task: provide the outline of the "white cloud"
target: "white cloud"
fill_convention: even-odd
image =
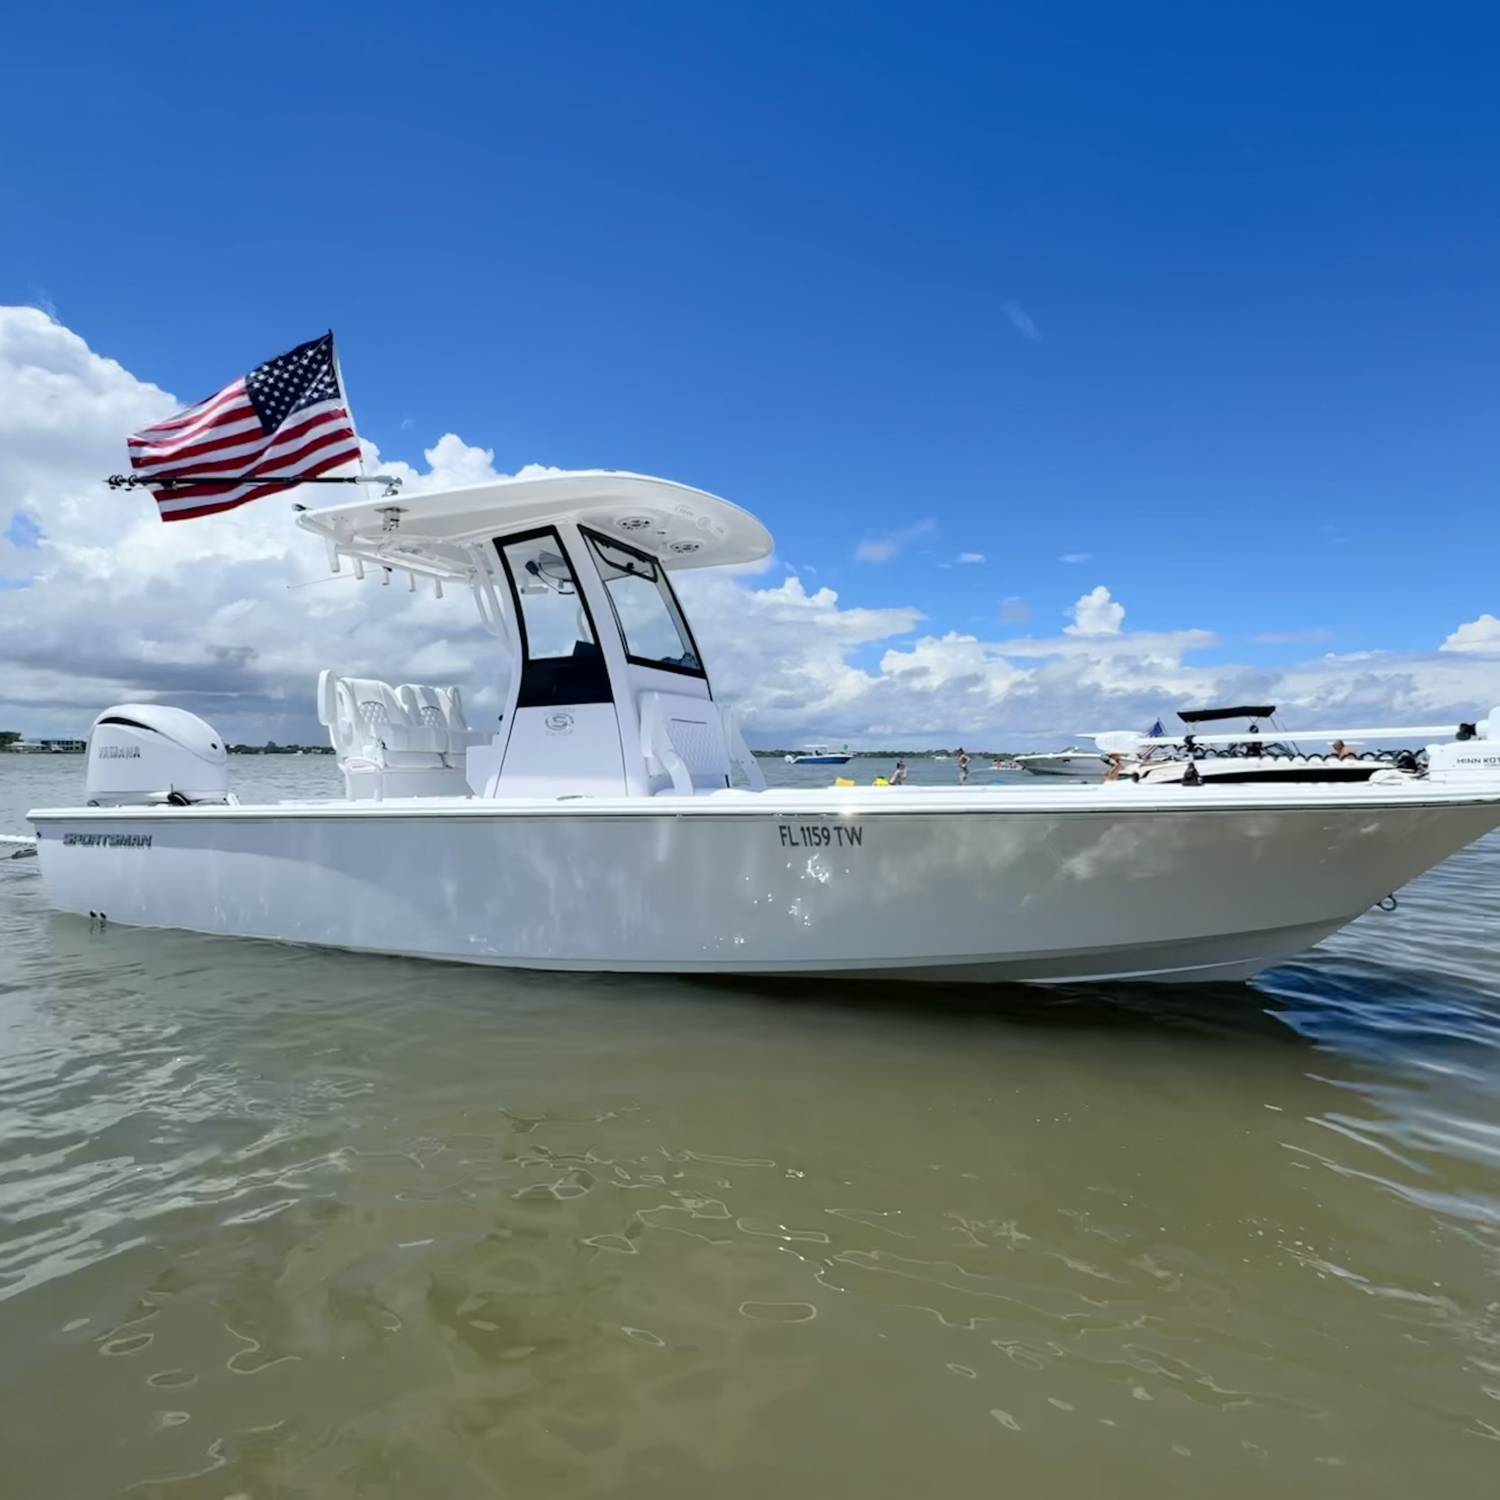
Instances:
[[[1487,652],[1500,654],[1500,619],[1489,613],[1483,613],[1475,620],[1461,625],[1445,639],[1440,649],[1446,652]]]
[[[1062,563],[1072,565],[1079,565],[1092,560],[1093,554],[1084,552],[1074,552],[1062,554],[1058,560]]]
[[[1034,320],[1018,302],[1012,300],[1003,304],[1003,312],[1016,330],[1029,341],[1041,341],[1042,335]]]
[[[1072,612],[1072,622],[1065,627],[1065,633],[1072,636],[1107,636],[1120,634],[1125,612],[1124,607],[1112,599],[1109,589],[1100,584],[1077,601]]]
[[[962,566],[981,565],[987,561],[984,554],[976,552],[962,552],[953,558],[939,563],[939,567],[946,569]]]
[[[882,536],[863,539],[856,547],[854,557],[860,561],[880,563],[890,560],[912,541],[935,532],[937,528],[935,520],[928,518]]]
[[[28,581],[0,592],[0,726],[35,734],[82,732],[100,707],[131,698],[164,698],[204,714],[232,739],[319,739],[311,695],[319,667],[400,680],[460,681],[478,728],[495,711],[506,668],[458,590],[444,600],[328,574],[321,546],[290,523],[291,498],[271,498],[224,516],[163,527],[146,495],[109,493],[99,479],[124,464],[123,435],[173,409],[174,397],[133,375],[34,308],[0,308],[0,577]],[[721,569],[679,575],[680,589],[713,672],[717,695],[744,705],[753,742],[784,745],[822,736],[860,743],[1021,745],[1065,741],[1084,729],[1142,726],[1179,708],[1226,700],[1279,702],[1289,724],[1353,715],[1366,722],[1419,722],[1473,717],[1500,700],[1500,623],[1490,614],[1457,628],[1440,650],[1399,654],[1375,650],[1324,656],[1283,669],[1201,661],[1220,642],[1209,630],[1130,631],[1123,606],[1103,584],[1081,597],[1056,636],[991,639],[925,627],[917,608],[863,608],[779,571],[748,576]],[[419,466],[370,452],[371,464],[403,475],[408,491],[490,477],[496,455],[449,432],[427,449]],[[1003,600],[999,617],[1014,627],[1030,617],[1024,599]],[[894,540],[897,547],[937,528],[928,521]]]
[[[148,494],[106,490],[102,477],[126,466],[124,435],[174,410],[177,399],[88,348],[82,339],[35,308],[0,308],[0,574],[26,586],[0,588],[0,630],[5,670],[0,676],[0,725],[36,732],[80,733],[99,709],[118,700],[164,697],[207,715],[231,738],[315,738],[318,734],[311,702],[314,676],[323,665],[401,679],[436,641],[452,638],[466,661],[482,660],[487,642],[454,601],[356,584],[346,574],[331,579],[316,541],[290,525],[291,497],[272,497],[223,516],[163,526]],[[493,455],[449,434],[428,450],[426,471],[404,463],[379,463],[417,488],[493,475]]]
[[[717,695],[743,704],[749,722],[759,729],[790,732],[823,722],[823,716],[835,716],[840,724],[856,722],[875,679],[848,660],[856,650],[910,633],[923,619],[915,608],[871,609],[840,606],[838,593],[824,586],[809,594],[799,577],[789,576],[776,587],[752,588],[716,569],[680,574],[676,582],[710,665]]]

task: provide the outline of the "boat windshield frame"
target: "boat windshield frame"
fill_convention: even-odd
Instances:
[[[615,702],[614,692],[597,624],[579,579],[579,572],[556,526],[547,525],[518,532],[503,533],[492,540],[512,597],[519,643],[517,709]],[[528,633],[525,602],[511,565],[507,550],[515,545],[548,538],[568,569],[574,596],[582,610],[592,637],[594,655],[574,655],[553,657],[533,656]]]
[[[708,681],[703,659],[686,614],[671,583],[668,569],[662,559],[617,538],[604,535],[580,523],[578,529],[609,603],[627,661],[633,665]],[[615,566],[599,551],[601,547],[619,551],[647,565],[653,571],[648,581],[654,583],[683,644],[698,665],[694,666],[635,654],[631,649],[630,640],[604,568]]]

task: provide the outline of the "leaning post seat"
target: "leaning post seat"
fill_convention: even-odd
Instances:
[[[412,719],[426,727],[441,730],[446,736],[447,747],[444,753],[450,764],[460,763],[466,750],[472,746],[487,743],[490,737],[482,732],[470,730],[463,711],[461,692],[457,686],[444,687],[410,684],[404,684],[396,689],[397,698]]]
[[[326,668],[319,676],[317,697],[320,722],[327,728],[352,800],[381,800],[388,797],[466,796],[470,790],[464,771],[464,751],[479,738],[467,730],[457,689],[409,685],[397,689],[380,680],[340,677]]]
[[[765,788],[764,776],[742,737],[736,714],[710,700],[657,691],[643,691],[639,697],[642,747],[646,770],[655,793],[668,792],[685,795],[729,787],[736,769],[747,786],[760,791]]]

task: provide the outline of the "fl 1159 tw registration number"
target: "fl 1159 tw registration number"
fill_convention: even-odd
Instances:
[[[804,824],[782,823],[778,825],[781,846],[788,848],[854,848],[862,846],[863,829],[861,824],[840,822]]]

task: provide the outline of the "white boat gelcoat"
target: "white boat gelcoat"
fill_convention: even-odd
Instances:
[[[43,878],[54,906],[129,923],[476,963],[537,968],[1044,981],[1138,975],[1180,979],[1239,978],[1318,941],[1433,864],[1500,825],[1500,799],[1492,793],[1421,786],[1200,791],[1114,786],[1059,791],[908,788],[717,793],[688,799],[477,799],[34,811]]]
[[[1109,770],[1109,759],[1097,751],[1069,750],[1067,751],[1026,753],[1015,757],[1016,768],[1036,776],[1066,778],[1090,781],[1103,781]]]
[[[322,675],[317,700],[347,783],[344,801],[233,805],[229,786],[200,778],[189,751],[198,734],[223,747],[211,725],[125,704],[103,718],[132,718],[151,730],[115,777],[102,732],[90,747],[91,806],[31,812],[45,893],[57,908],[119,922],[484,964],[562,969],[1051,981],[1132,975],[1171,979],[1239,978],[1316,942],[1416,875],[1500,824],[1500,711],[1450,745],[1429,746],[1427,776],[1351,786],[1200,787],[1062,782],[1032,787],[768,789],[733,715],[717,698],[668,572],[766,557],[773,542],[756,518],[705,492],[642,476],[597,471],[519,478],[300,513],[299,524],[322,537],[331,569],[467,589],[508,662],[497,728],[469,729],[456,687]],[[1104,774],[1104,757],[1077,750],[1044,758]]]

